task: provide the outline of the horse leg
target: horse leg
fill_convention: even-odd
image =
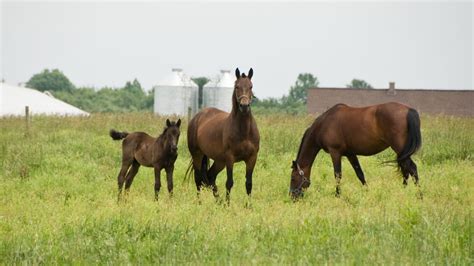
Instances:
[[[140,165],[136,160],[134,160],[131,167],[126,176],[125,181],[125,191],[128,192],[133,181],[139,169]]]
[[[417,165],[415,164],[411,158],[408,158],[408,159],[410,163],[409,171],[411,176],[413,177],[415,184],[418,188],[418,197],[419,199],[423,199],[423,194],[420,187],[418,175],[417,169]]]
[[[361,168],[360,164],[356,155],[348,155],[347,157],[349,160],[358,178],[362,184],[362,185],[366,185],[366,182],[364,174]]]
[[[245,182],[246,187],[246,191],[248,196],[250,196],[252,191],[252,178],[253,172],[256,162],[257,157],[258,156],[254,155],[253,156],[249,158],[250,159],[246,161],[246,184]]]
[[[226,186],[226,200],[229,205],[230,202],[230,193],[234,183],[233,176],[233,161],[228,161],[226,164],[227,177]]]
[[[408,158],[408,159],[410,163],[409,172],[412,177],[413,177],[415,184],[416,185],[418,186],[419,185],[419,181],[417,169],[417,165],[415,164],[411,158]]]
[[[217,198],[219,197],[218,192],[218,190],[216,184],[215,184],[217,176],[222,170],[225,166],[226,165],[222,162],[218,161],[214,161],[213,165],[211,167],[208,172],[208,176],[210,185],[213,191],[214,196]]]
[[[205,185],[209,185],[210,184],[208,178],[208,168],[207,170],[208,164],[208,159],[206,155],[205,154],[202,158],[201,163],[201,177],[202,181]]]
[[[174,166],[170,166],[165,169],[166,170],[167,180],[167,186],[170,197],[173,195],[173,178]]]
[[[203,158],[203,155],[199,153],[197,154],[193,154],[192,157],[193,166],[194,178],[198,196],[199,196],[201,190],[203,179],[202,180],[201,166]]]
[[[118,186],[118,200],[120,200],[120,197],[125,179],[125,177],[129,168],[132,163],[130,160],[130,162],[126,160],[122,160],[122,166],[117,178]]]
[[[400,161],[398,163],[399,167],[402,173],[403,179],[403,185],[406,186],[407,186],[408,182],[408,180],[410,172],[410,162],[408,159],[404,159],[406,160]]]
[[[336,197],[339,197],[340,195],[340,183],[342,178],[341,165],[341,156],[339,152],[335,151],[330,151],[330,155],[333,163],[334,173],[336,181]]]
[[[160,177],[161,171],[161,167],[159,165],[155,165],[154,167],[155,181],[154,189],[155,193],[155,200],[158,200],[158,197],[161,186],[161,181]]]

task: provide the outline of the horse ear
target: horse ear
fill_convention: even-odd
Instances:
[[[169,119],[167,119],[166,122],[166,126],[169,127],[171,126],[171,123]]]
[[[241,78],[240,77],[240,70],[237,68],[236,67],[235,74],[237,79]]]
[[[248,73],[248,78],[251,79],[253,75],[253,70],[251,67]]]
[[[176,121],[176,126],[179,128],[181,124],[181,119],[178,119],[177,123]]]

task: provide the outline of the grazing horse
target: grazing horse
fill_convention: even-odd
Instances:
[[[210,186],[214,192],[214,196],[218,197],[215,181],[218,174],[225,166],[227,171],[226,192],[226,198],[228,203],[233,182],[233,166],[235,162],[244,161],[246,165],[246,190],[248,195],[251,196],[252,186],[252,175],[256,162],[259,149],[259,142],[260,138],[256,122],[252,115],[250,106],[252,102],[252,82],[253,70],[249,69],[248,76],[243,73],[241,75],[238,67],[235,72],[236,79],[232,96],[232,109],[230,113],[214,108],[205,108],[193,117],[188,126],[187,136],[188,140],[188,147],[192,157],[192,160],[186,175],[194,170],[195,183],[199,194],[202,186]],[[215,162],[208,170],[209,158]]]
[[[297,198],[303,195],[303,191],[310,186],[310,180],[311,168],[316,156],[321,149],[330,154],[333,164],[336,183],[336,196],[340,195],[341,167],[341,157],[346,156],[354,169],[357,176],[362,184],[366,185],[364,174],[358,160],[357,155],[367,156],[376,154],[391,146],[397,155],[396,161],[403,176],[403,184],[407,185],[409,174],[413,177],[416,185],[418,185],[418,178],[417,167],[410,157],[421,147],[420,119],[417,111],[402,104],[393,102],[360,108],[350,107],[344,104],[337,104],[319,116],[305,132],[300,145],[296,160],[292,162],[292,167],[290,191],[292,197]]]
[[[155,184],[154,188],[155,194],[155,199],[158,199],[159,191],[161,187],[160,172],[164,168],[167,175],[167,182],[168,190],[171,197],[173,189],[173,178],[174,164],[177,158],[178,145],[181,121],[179,118],[177,122],[172,122],[167,118],[165,128],[163,132],[158,138],[154,138],[143,132],[135,132],[131,133],[123,132],[119,132],[113,129],[110,130],[110,135],[114,141],[124,139],[122,143],[122,166],[117,178],[118,179],[119,199],[125,181],[125,190],[128,191],[138,171],[140,166],[153,167],[155,172]]]

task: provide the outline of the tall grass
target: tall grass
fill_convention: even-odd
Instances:
[[[162,189],[158,203],[153,200],[153,169],[141,167],[125,201],[116,202],[117,176],[120,167],[121,145],[108,136],[108,129],[146,132],[156,135],[162,130],[166,119],[143,113],[124,115],[102,114],[84,118],[33,117],[29,132],[25,135],[24,119],[0,118],[0,264],[26,263],[123,264],[153,263],[278,264],[473,264],[474,148],[474,118],[422,117],[423,148],[414,159],[418,165],[424,199],[416,198],[417,190],[412,183],[403,189],[401,177],[395,168],[381,163],[394,157],[393,151],[388,150],[376,156],[359,158],[368,182],[368,190],[361,186],[347,160],[343,161],[342,198],[334,198],[334,179],[329,155],[322,153],[317,157],[312,174],[312,184],[302,201],[293,204],[288,197],[290,162],[295,157],[303,130],[313,122],[313,116],[261,115],[257,117],[261,138],[261,148],[254,176],[254,188],[250,208],[246,208],[244,167],[239,163],[235,170],[235,183],[229,207],[217,204],[210,191],[204,191],[198,203],[194,182],[183,182],[184,174],[190,159],[186,144],[186,123],[183,124],[175,173],[175,193],[173,198],[168,197],[166,189]],[[224,170],[216,180],[220,190],[224,191],[225,175]]]

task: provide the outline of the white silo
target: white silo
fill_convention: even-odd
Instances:
[[[154,113],[161,115],[171,115],[186,116],[188,112],[188,108],[190,107],[193,114],[197,112],[198,104],[197,93],[198,87],[183,73],[182,69],[176,68],[172,68],[172,74],[162,81],[157,86],[153,87],[155,92],[154,97]]]
[[[229,70],[221,70],[221,74],[214,80],[213,80],[206,85],[203,90],[203,103],[204,107],[214,107],[227,112],[230,112],[232,108],[232,96],[234,88],[235,78]]]

